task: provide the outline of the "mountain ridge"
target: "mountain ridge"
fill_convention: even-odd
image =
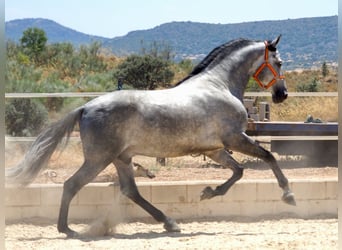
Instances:
[[[109,38],[102,37],[89,35],[67,27],[60,24],[52,20],[43,18],[25,18],[23,19],[17,19],[9,21],[5,23],[5,36],[10,40],[17,42],[19,42],[24,30],[25,30],[31,27],[36,27],[44,30],[47,34],[48,42],[52,43],[65,42],[70,42],[76,46],[89,43],[93,40],[103,41]]]
[[[18,19],[10,21],[5,23],[5,34],[7,39],[18,42],[24,30],[30,27],[37,27],[42,29],[46,32],[49,43],[64,42],[69,42],[76,46],[83,44],[88,44],[93,41],[100,41],[103,46],[118,56],[126,56],[133,53],[138,53],[142,50],[142,45],[147,46],[154,42],[166,44],[172,48],[176,60],[180,60],[184,58],[191,58],[196,60],[200,60],[214,48],[230,40],[242,37],[257,40],[272,39],[282,33],[282,39],[279,45],[279,49],[286,69],[318,67],[324,62],[332,64],[337,64],[338,58],[338,28],[338,20],[337,16],[330,16],[328,17],[319,17],[292,19],[271,21],[260,21],[229,24],[215,24],[195,22],[188,21],[163,23],[151,29],[130,31],[126,35],[112,38],[107,38],[85,34],[61,25],[52,20],[40,18]]]

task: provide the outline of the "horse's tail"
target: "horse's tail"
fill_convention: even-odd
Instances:
[[[10,168],[5,168],[5,176],[6,184],[17,186],[25,186],[32,182],[38,174],[40,170],[46,166],[51,156],[55,150],[58,145],[62,140],[65,135],[69,138],[72,131],[75,125],[79,120],[83,111],[83,107],[81,107],[71,112],[62,119],[51,125],[40,134],[32,144],[26,153],[24,158],[17,166]],[[66,143],[69,141],[67,139]]]

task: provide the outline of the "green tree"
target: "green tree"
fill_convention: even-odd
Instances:
[[[47,38],[44,30],[37,28],[29,28],[23,32],[23,35],[20,40],[21,47],[23,48],[23,52],[31,58],[33,62],[38,63],[39,63],[40,57],[43,51],[45,50],[46,46]]]
[[[327,63],[325,62],[323,62],[322,67],[322,76],[325,77],[329,74],[329,69],[328,71]]]
[[[167,61],[160,58],[149,55],[132,55],[127,57],[125,61],[118,65],[117,69],[115,74],[116,78],[122,78],[124,83],[132,86],[137,89],[147,89],[152,90],[158,87],[168,87],[174,76],[173,72],[170,68],[170,62]]]

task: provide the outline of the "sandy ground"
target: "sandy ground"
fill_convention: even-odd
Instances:
[[[121,223],[110,229],[108,236],[88,236],[81,239],[66,239],[64,235],[57,232],[56,222],[41,218],[35,218],[14,222],[7,222],[5,236],[6,249],[75,249],[254,249],[330,249],[337,249],[337,230],[338,226],[337,218],[315,218],[308,220],[293,218],[280,217],[269,219],[265,218],[253,219],[249,218],[215,219],[203,219],[195,221],[177,221],[183,232],[179,233],[166,233],[162,226],[153,221]],[[193,180],[227,180],[231,175],[231,170],[222,168],[208,159],[204,161],[202,156],[193,157],[189,156],[166,160],[166,166],[157,165],[154,158],[138,157],[133,159],[157,176],[152,181]],[[61,154],[57,153],[53,156],[47,169],[40,173],[34,183],[62,183],[78,169],[83,160],[77,144],[72,144]],[[277,157],[282,169],[289,180],[294,179],[314,179],[337,178],[338,170],[336,166],[326,166],[314,167],[304,160],[293,157]],[[245,169],[243,179],[275,179],[273,173],[265,163],[234,153],[234,157],[241,163]],[[84,221],[77,223],[71,221],[70,227],[79,232],[89,229],[94,230],[100,229],[105,221],[98,220],[94,222]],[[22,156],[23,149],[16,146],[12,148],[6,148],[6,166],[13,166]],[[117,181],[117,175],[114,167],[110,166],[93,181]],[[139,181],[150,181],[152,180],[145,177],[135,177]]]
[[[98,233],[102,235],[104,220],[75,222],[71,221],[70,227],[78,232],[90,230],[92,236],[88,235],[82,239],[66,239],[64,235],[57,232],[56,221],[49,221],[40,217],[18,222],[8,222],[6,228],[6,249],[35,249],[97,249],[239,249],[251,249],[255,250],[274,249],[279,250],[284,249],[305,249],[330,250],[337,249],[338,222],[337,218],[315,218],[307,220],[295,218],[278,217],[270,219],[265,218],[253,219],[249,218],[215,219],[217,220],[203,218],[196,221],[177,221],[182,230],[182,233],[166,233],[161,224],[150,220],[145,222],[129,222],[119,224],[110,230],[108,236],[93,236]],[[153,180],[159,181],[164,180],[183,180],[220,179],[224,180],[230,176],[230,170],[210,165],[206,166],[192,165],[181,167],[157,167],[153,166],[149,168],[157,175]],[[298,167],[283,167],[284,173],[290,179],[314,179],[337,178],[337,167],[308,168]],[[70,169],[64,170],[54,168],[55,177],[47,177],[47,172],[40,174],[35,183],[41,183],[62,182],[73,173]],[[245,171],[244,179],[274,179],[272,171],[265,167],[256,165],[259,170],[248,168]],[[107,180],[117,181],[114,167],[110,167],[99,176],[96,181]],[[145,177],[137,177],[138,181],[151,180]]]
[[[336,218],[320,218],[307,220],[290,218],[260,219],[237,218],[232,221],[217,219],[203,219],[199,221],[178,221],[183,232],[177,233],[166,233],[162,225],[151,222],[134,222],[122,224],[118,224],[110,235],[99,237],[86,237],[82,239],[67,239],[64,235],[57,232],[55,222],[37,218],[18,223],[6,225],[5,240],[7,250],[30,249],[74,249],[188,249],[256,249],[310,249],[329,250],[338,249],[337,244],[338,223]],[[71,224],[70,226],[79,231],[85,228],[86,224]]]

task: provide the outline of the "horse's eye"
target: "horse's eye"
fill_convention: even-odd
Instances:
[[[282,66],[282,61],[277,61],[276,64],[279,68],[280,67]]]

